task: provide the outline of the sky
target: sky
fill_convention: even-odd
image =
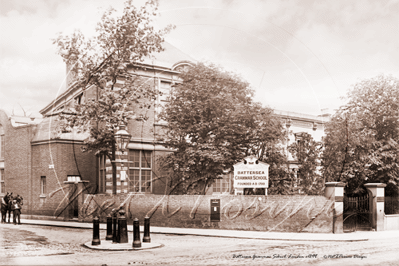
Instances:
[[[159,15],[154,23],[157,28],[162,28],[169,24],[176,25],[175,29],[165,37],[168,42],[198,61],[212,62],[238,74],[250,83],[255,92],[255,100],[266,106],[285,111],[316,115],[326,112],[332,112],[345,102],[342,98],[355,83],[382,74],[391,74],[399,78],[399,0],[250,0],[160,0]],[[121,12],[124,0],[64,0],[60,1],[44,0],[0,0],[0,108],[14,115],[40,116],[39,111],[47,105],[65,89],[65,65],[51,41],[60,32],[67,34],[78,28],[88,36],[92,36],[96,25],[105,9],[112,6]],[[140,1],[133,1],[140,7],[144,2]]]

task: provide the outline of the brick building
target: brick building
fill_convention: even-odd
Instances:
[[[323,110],[323,114],[318,116],[299,113],[278,110],[274,110],[274,115],[281,119],[282,123],[287,129],[287,133],[286,140],[284,144],[285,155],[287,156],[288,167],[296,172],[299,166],[297,161],[288,151],[288,146],[299,139],[302,133],[308,133],[317,141],[321,141],[325,133],[324,131],[325,123],[330,120],[330,116],[327,112],[327,110]],[[217,179],[207,194],[233,194],[234,190],[233,181],[233,173],[229,173],[221,179]]]
[[[77,215],[75,200],[70,196],[77,191],[71,191],[71,184],[81,180],[85,191],[98,194],[112,194],[112,169],[110,161],[103,157],[96,157],[93,153],[81,152],[83,142],[89,135],[75,132],[63,132],[59,130],[58,114],[66,108],[89,99],[96,99],[98,92],[95,87],[83,88],[77,87],[67,70],[67,83],[66,90],[40,111],[44,118],[35,118],[11,116],[0,109],[0,197],[9,192],[21,195],[24,199],[23,214],[61,216],[70,218]],[[165,124],[157,118],[160,107],[166,99],[165,96],[160,96],[155,107],[147,110],[145,115],[149,118],[146,122],[132,121],[128,126],[127,131],[132,135],[125,153],[117,152],[117,194],[124,194],[132,192],[146,194],[164,194],[166,185],[157,159],[169,151],[157,140]],[[168,43],[164,43],[165,51],[155,55],[155,58],[148,59],[142,63],[146,70],[140,70],[135,73],[140,76],[142,81],[152,85],[166,93],[172,84],[179,81],[178,75],[180,70],[196,61]],[[306,131],[311,133],[319,141],[324,133],[323,125],[326,119],[321,117],[316,117],[279,111],[275,111],[275,115],[291,124],[291,134],[287,137],[291,141],[295,141],[295,133]],[[230,175],[216,181],[206,194],[232,193],[233,189]],[[296,163],[290,158],[293,168]],[[71,201],[73,208],[67,207]]]
[[[60,131],[58,116],[65,108],[97,96],[98,91],[95,87],[83,88],[77,87],[67,70],[67,83],[66,90],[40,111],[44,118],[35,118],[10,116],[0,109],[0,198],[7,192],[21,195],[24,199],[23,213],[27,214],[72,217],[78,212],[71,212],[66,203],[71,201],[71,195],[76,192],[70,190],[70,184],[78,180],[82,181],[84,190],[93,193],[112,193],[112,168],[109,159],[96,157],[93,153],[82,152],[81,148],[84,140],[89,135],[81,133]],[[165,182],[158,178],[160,173],[156,158],[168,151],[156,140],[165,124],[157,118],[160,107],[165,100],[165,96],[160,96],[155,107],[146,111],[147,121],[143,122],[133,121],[128,126],[128,132],[132,135],[127,147],[128,151],[123,153],[117,151],[116,161],[128,160],[132,163],[117,163],[117,193],[143,193],[164,194]],[[168,43],[164,43],[165,50],[146,60],[141,64],[146,68],[135,72],[142,81],[156,87],[163,92],[167,91],[174,82],[178,81],[178,75],[180,70],[195,61]],[[127,175],[121,175],[121,170],[125,170]]]
[[[32,151],[30,143],[37,129],[37,125],[41,122],[41,119],[9,115],[6,111],[0,110],[0,137],[1,141],[0,162],[0,171],[1,177],[0,188],[0,196],[4,196],[6,192],[11,192],[15,195],[20,194],[24,199],[28,199],[32,192],[30,188],[32,185],[31,173],[32,165]],[[25,210],[31,208],[31,206],[28,202],[24,207]]]

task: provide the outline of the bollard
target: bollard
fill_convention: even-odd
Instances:
[[[107,231],[106,240],[111,240],[113,239],[112,226],[113,225],[112,222],[112,214],[110,214],[112,213],[108,214],[107,219]]]
[[[113,214],[112,218],[113,228],[112,232],[113,232],[112,238],[112,242],[114,243],[118,243],[117,232],[117,214],[116,210],[113,210]]]
[[[99,223],[99,218],[96,216],[93,220],[93,236],[92,245],[100,245],[101,243],[100,238],[99,227],[100,221]]]
[[[133,248],[139,248],[141,247],[140,234],[139,221],[136,217],[133,223],[133,240],[134,238],[133,244]]]
[[[127,227],[127,223],[125,215],[125,210],[121,209],[119,212],[118,227],[118,235],[119,233],[118,239],[118,243],[128,243],[128,236]]]
[[[143,242],[149,243],[151,242],[150,233],[150,221],[149,217],[145,217],[144,220],[144,233]]]

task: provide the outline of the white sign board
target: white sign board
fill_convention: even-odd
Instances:
[[[243,162],[238,163],[234,165],[234,189],[247,188],[268,188],[268,182],[269,176],[268,174],[269,164],[260,162],[254,156],[250,156],[245,158]]]
[[[125,181],[126,179],[126,171],[120,171],[120,177],[121,181]]]

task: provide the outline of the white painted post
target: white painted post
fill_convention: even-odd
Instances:
[[[334,206],[333,227],[333,233],[337,234],[339,233],[343,233],[343,217],[344,205],[343,201],[344,197],[344,188],[345,184],[341,182],[326,182],[325,185],[326,186],[325,191],[325,197],[333,201],[334,201]]]
[[[386,184],[382,183],[368,183],[364,185],[367,189],[371,191],[372,195],[371,205],[370,207],[372,212],[371,219],[371,224],[373,228],[377,231],[383,231],[385,230],[384,225],[384,221],[385,215],[384,211],[385,191]]]

